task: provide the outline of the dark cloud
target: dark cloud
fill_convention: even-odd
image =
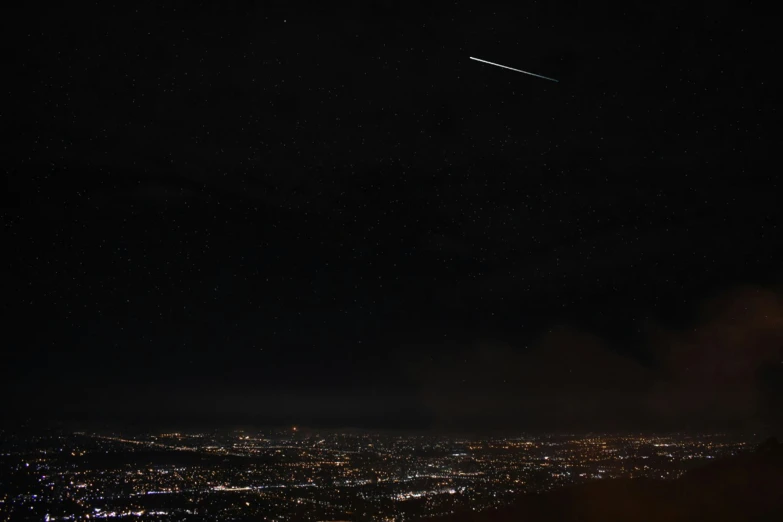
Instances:
[[[482,342],[453,356],[435,363],[424,373],[424,400],[433,413],[436,423],[444,426],[483,423],[487,428],[503,424],[518,427],[541,426],[571,428],[576,426],[617,424],[616,420],[631,412],[637,407],[650,380],[649,372],[637,362],[613,352],[601,339],[585,333],[564,328],[547,333],[530,348],[519,351],[504,343]]]
[[[781,348],[783,344],[783,301],[778,293],[765,289],[744,287],[733,289],[704,303],[696,324],[688,329],[661,331],[654,334],[653,343],[659,359],[659,379],[650,396],[652,410],[660,415],[682,417],[697,415],[740,421],[749,421],[766,415],[760,377],[770,367],[781,365]]]
[[[423,399],[439,426],[489,426],[504,425],[586,429],[664,427],[678,428],[725,427],[753,427],[764,421],[771,426],[775,419],[774,398],[779,392],[772,375],[780,372],[783,337],[783,302],[776,292],[757,288],[735,288],[704,303],[692,325],[684,329],[652,329],[646,341],[655,356],[652,364],[642,364],[637,357],[627,356],[599,337],[577,330],[562,328],[548,332],[529,347],[514,347],[500,342],[481,342],[434,361],[419,372]]]

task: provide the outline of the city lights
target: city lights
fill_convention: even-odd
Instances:
[[[713,458],[741,453],[748,447],[748,441],[719,435],[598,435],[588,436],[564,435],[466,438],[428,435],[395,436],[380,434],[351,434],[335,432],[297,433],[293,429],[276,431],[221,431],[197,433],[46,433],[34,438],[10,439],[2,453],[19,485],[0,496],[2,510],[48,521],[102,519],[178,520],[186,514],[201,520],[400,520],[503,507],[526,493],[541,493],[572,484],[615,478],[677,479],[687,470]]]

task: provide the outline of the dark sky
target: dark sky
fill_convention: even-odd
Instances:
[[[137,2],[123,10],[101,2],[92,7],[37,8],[34,12],[10,11],[5,24],[13,42],[2,117],[7,131],[2,216],[3,380],[14,412],[51,417],[207,419],[363,426],[540,429],[747,427],[767,419],[780,392],[783,326],[779,165],[780,87],[771,59],[779,43],[779,19],[752,2],[656,2],[620,11],[585,4],[556,9],[550,1],[481,8],[474,2],[412,9],[398,2],[326,3],[315,10],[285,9],[282,3]],[[469,55],[559,79],[558,84],[472,61]]]

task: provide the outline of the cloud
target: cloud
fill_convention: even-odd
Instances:
[[[438,361],[426,373],[423,392],[425,402],[439,424],[532,427],[573,427],[581,425],[616,424],[616,420],[631,412],[643,398],[644,386],[650,379],[647,371],[637,362],[614,353],[598,338],[584,332],[563,328],[547,333],[528,350],[516,350],[507,344],[495,342],[480,342],[445,361]]]
[[[751,426],[775,413],[774,398],[780,391],[769,371],[780,373],[783,369],[783,301],[778,293],[764,289],[743,287],[732,289],[703,303],[693,324],[685,329],[652,328],[646,343],[654,355],[654,362],[645,364],[590,333],[566,327],[547,332],[529,347],[514,347],[502,342],[481,341],[432,362],[418,373],[422,399],[439,426],[502,426],[533,429],[562,428],[606,429],[613,428],[668,429],[688,427]]]
[[[704,303],[695,326],[681,330],[659,330],[650,341],[659,361],[659,380],[650,395],[650,404],[653,411],[666,416],[705,416],[737,420],[750,419],[762,413],[762,400],[759,375],[767,366],[780,364],[783,344],[783,302],[780,295],[773,291],[759,288],[742,287],[732,289]]]

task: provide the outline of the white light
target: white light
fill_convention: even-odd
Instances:
[[[555,82],[558,82],[558,80],[526,71],[521,70],[495,63],[473,57],[468,57],[473,60],[507,69],[536,77],[544,79]]]

